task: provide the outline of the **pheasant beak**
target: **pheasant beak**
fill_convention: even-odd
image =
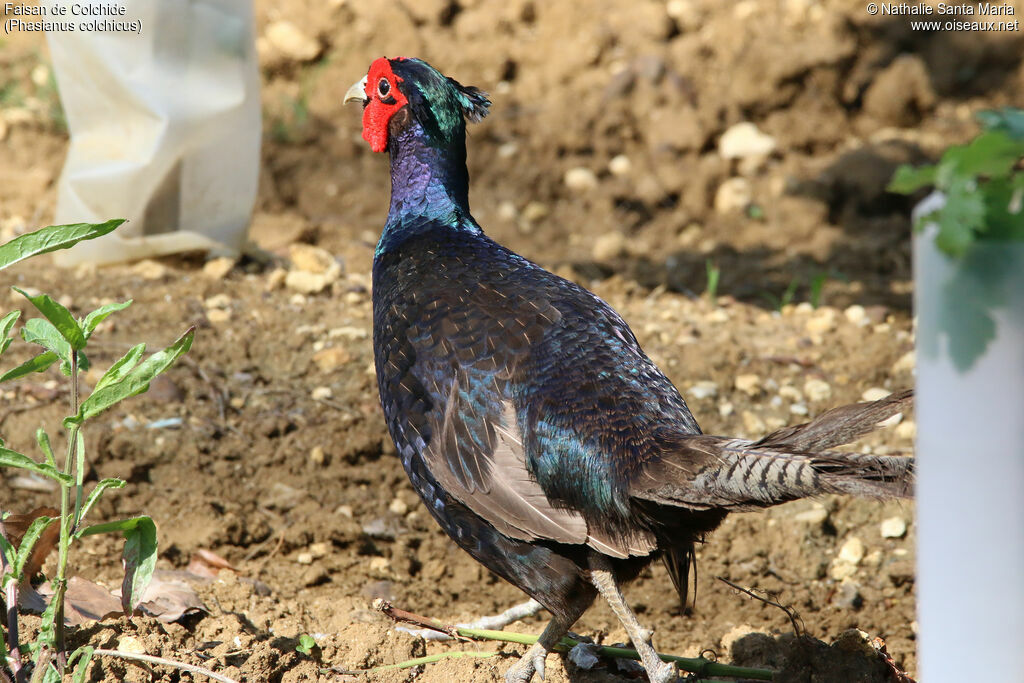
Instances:
[[[343,104],[347,104],[351,102],[359,102],[365,104],[368,98],[366,97],[365,90],[367,82],[367,76],[364,76],[361,80],[351,86],[346,92],[343,100]]]

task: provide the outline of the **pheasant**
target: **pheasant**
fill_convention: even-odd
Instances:
[[[373,260],[373,340],[379,393],[387,426],[405,470],[429,512],[453,540],[479,562],[541,603],[553,616],[537,641],[507,673],[505,681],[522,683],[544,673],[545,656],[599,595],[607,601],[627,632],[651,681],[661,683],[676,678],[672,664],[662,662],[619,588],[660,558],[684,601],[696,545],[732,511],[761,508],[809,496],[834,493],[883,498],[909,495],[913,484],[913,459],[833,451],[908,406],[910,391],[876,401],[836,408],[801,426],[784,428],[757,441],[704,435],[677,389],[644,353],[628,325],[607,303],[578,285],[553,274],[488,238],[469,211],[465,124],[485,117],[490,105],[487,94],[445,76],[421,59],[380,57],[344,97],[363,104],[363,136],[374,152],[388,152],[392,185],[389,212]]]

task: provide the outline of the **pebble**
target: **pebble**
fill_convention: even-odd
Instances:
[[[352,340],[357,340],[369,338],[369,333],[366,328],[351,326],[341,326],[343,327],[333,328],[328,331],[328,337],[333,338],[341,337]]]
[[[596,174],[588,168],[582,167],[575,167],[567,171],[564,176],[564,184],[571,190],[578,192],[583,192],[595,189],[598,185],[598,180]]]
[[[408,512],[408,504],[400,498],[396,497],[391,502],[389,505],[389,510],[396,515],[403,516]]]
[[[329,347],[321,350],[313,355],[313,360],[321,372],[330,372],[350,362],[352,358],[350,353],[345,349],[341,347]]]
[[[326,250],[309,244],[296,243],[289,246],[289,256],[294,269],[315,273],[327,273],[336,268],[341,269],[334,256]]]
[[[870,320],[864,307],[855,303],[844,310],[844,315],[849,322],[858,326],[865,326],[869,324]]]
[[[388,570],[390,566],[390,562],[388,558],[376,556],[369,561],[369,570],[376,572],[383,572]]]
[[[802,403],[794,403],[789,407],[790,413],[801,416],[805,416],[809,414],[809,410],[806,404]]]
[[[310,545],[308,549],[311,555],[315,558],[321,558],[329,554],[331,547],[329,543],[321,541],[322,542],[316,542]]]
[[[346,517],[350,519],[354,517],[354,511],[351,506],[346,504],[342,504],[335,509],[335,513],[342,516]]]
[[[892,373],[909,372],[914,372],[916,365],[916,357],[914,351],[908,351],[895,362],[892,367]]]
[[[316,273],[300,270],[295,270],[287,272],[284,282],[287,287],[301,294],[311,294],[318,293],[324,290],[337,278],[331,277],[326,273]]]
[[[891,391],[880,387],[871,387],[863,392],[861,396],[863,401],[874,401],[882,399],[890,395]]]
[[[515,220],[518,214],[515,204],[511,201],[506,200],[499,203],[497,213],[502,220],[511,221]]]
[[[720,416],[724,418],[731,416],[734,412],[734,406],[732,402],[727,401],[723,401],[719,404],[718,408]]]
[[[326,455],[322,446],[316,446],[311,449],[309,456],[310,461],[315,465],[322,466],[326,461]]]
[[[728,213],[745,209],[752,202],[753,194],[750,183],[746,179],[737,177],[725,180],[717,189],[714,201],[715,210],[720,213]]]
[[[210,323],[215,324],[222,324],[228,322],[232,317],[232,311],[229,309],[211,309],[206,312],[206,316]]]
[[[314,388],[311,392],[311,398],[314,400],[328,399],[333,396],[333,392],[331,388],[324,386]]]
[[[205,276],[215,280],[220,280],[227,276],[235,266],[237,260],[227,257],[221,257],[208,260],[203,267],[203,272]]]
[[[863,543],[857,536],[849,536],[840,549],[837,558],[838,560],[848,562],[855,565],[859,563],[863,558],[865,553],[865,548]]]
[[[744,623],[733,628],[720,637],[720,650],[727,653],[731,652],[733,644],[738,640],[752,633],[759,633],[761,632],[749,623]]]
[[[626,246],[626,238],[620,231],[611,231],[596,238],[592,247],[591,254],[594,260],[601,262],[613,259],[621,254],[624,250]]]
[[[803,400],[803,395],[800,390],[793,386],[787,384],[779,388],[778,393],[782,398],[795,402],[799,402]]]
[[[530,201],[524,208],[522,212],[522,219],[528,223],[534,223],[543,219],[551,212],[548,206],[540,202],[534,201]]]
[[[757,415],[750,411],[744,411],[742,415],[745,431],[751,436],[759,436],[767,432],[767,427],[764,421]]]
[[[207,298],[204,303],[207,309],[227,308],[231,305],[232,301],[231,297],[222,293]]]
[[[735,387],[738,391],[742,391],[750,396],[756,396],[761,390],[761,379],[757,374],[748,373],[738,375],[735,380]]]
[[[608,166],[610,172],[614,175],[619,177],[629,175],[632,169],[632,164],[628,156],[620,154],[611,159]]]
[[[296,557],[296,562],[303,565],[309,565],[313,563],[314,557],[311,552],[300,552]]]
[[[832,392],[831,387],[827,382],[818,378],[809,378],[804,384],[803,391],[805,396],[812,401],[821,401],[829,398]]]
[[[775,150],[777,143],[773,137],[761,132],[752,122],[740,122],[730,127],[720,138],[718,148],[720,156],[726,159],[742,159],[750,157],[765,157]]]
[[[146,648],[141,639],[137,637],[129,635],[123,635],[117,639],[117,651],[130,654],[146,654]]]
[[[912,420],[905,420],[896,427],[895,433],[898,437],[903,439],[912,440],[916,438],[916,422]]]
[[[832,330],[835,324],[835,310],[831,308],[823,307],[818,309],[812,317],[808,319],[805,325],[805,329],[812,334],[823,334]]]
[[[148,259],[144,259],[136,264],[131,268],[132,272],[146,280],[157,280],[165,277],[168,269],[161,263]]]
[[[907,533],[907,523],[903,518],[896,516],[883,520],[880,525],[880,533],[883,538],[901,538]]]
[[[276,267],[267,276],[265,287],[266,291],[272,291],[278,289],[284,285],[287,276],[287,272],[284,268]]]
[[[715,382],[707,380],[697,382],[690,388],[688,393],[694,398],[699,400],[716,396],[719,388]]]
[[[313,59],[321,53],[321,46],[316,40],[306,34],[293,23],[285,20],[280,20],[269,24],[265,31],[264,36],[269,44],[284,56],[299,61],[308,61]]]
[[[507,159],[516,155],[519,149],[519,147],[517,143],[513,141],[502,144],[498,149],[498,156],[502,159]]]
[[[812,524],[820,524],[825,522],[829,517],[829,512],[827,508],[820,503],[815,502],[809,509],[800,512],[794,515],[793,519],[797,521]]]

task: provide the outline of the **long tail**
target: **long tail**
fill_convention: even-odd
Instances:
[[[700,435],[684,437],[660,458],[646,464],[641,476],[635,478],[631,492],[634,498],[672,506],[701,510],[717,509],[738,510],[769,506],[800,498],[829,493],[837,493],[876,498],[906,497],[912,495],[914,478],[913,458],[900,456],[882,456],[830,450],[872,431],[883,421],[908,407],[912,401],[912,391],[904,391],[873,402],[847,405],[826,412],[809,423],[779,430],[758,441]]]

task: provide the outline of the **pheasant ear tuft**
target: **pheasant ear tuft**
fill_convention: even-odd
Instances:
[[[487,94],[478,88],[471,86],[464,86],[453,80],[449,79],[456,90],[459,102],[462,108],[463,113],[468,121],[473,122],[478,122],[484,118],[489,112],[489,108],[491,104]]]

